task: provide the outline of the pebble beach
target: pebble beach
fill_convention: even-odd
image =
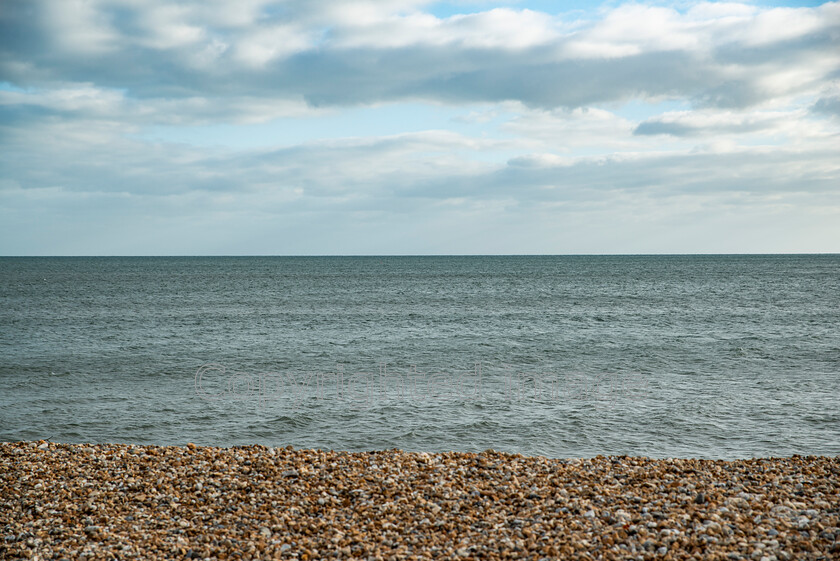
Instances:
[[[800,456],[730,461],[599,456],[591,459],[552,459],[489,451],[478,453],[421,453],[400,451],[346,452],[253,446],[228,448],[110,444],[77,445],[42,442],[0,442],[0,558],[5,559],[385,559],[752,559],[759,561],[803,559],[840,559],[840,457]]]

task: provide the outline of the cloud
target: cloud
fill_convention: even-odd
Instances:
[[[840,68],[836,37],[840,26],[838,3],[794,10],[701,4],[683,13],[668,8],[622,5],[593,22],[565,22],[557,16],[526,10],[497,9],[481,13],[440,18],[418,11],[422,2],[250,2],[228,23],[203,4],[101,0],[76,5],[70,2],[12,0],[5,5],[0,30],[0,76],[21,87],[83,82],[126,91],[133,98],[252,97],[305,99],[315,105],[344,105],[420,99],[449,103],[517,101],[537,108],[575,107],[640,97],[675,96],[690,98],[712,106],[747,107],[808,91]]]
[[[734,150],[576,157],[532,152],[500,163],[472,161],[466,156],[478,150],[498,150],[500,141],[481,141],[444,131],[314,143],[276,150],[233,153],[122,140],[110,128],[88,131],[46,125],[15,141],[21,147],[39,140],[39,149],[4,152],[0,164],[13,181],[0,186],[3,252],[78,253],[319,253],[503,251],[631,251],[680,249],[660,242],[665,230],[671,239],[683,238],[682,250],[727,248],[717,231],[708,233],[705,247],[697,230],[725,222],[730,233],[740,231],[734,216],[752,216],[768,237],[760,242],[778,241],[786,223],[801,229],[801,216],[812,216],[811,227],[821,223],[822,235],[836,231],[836,186],[840,180],[835,147],[828,145],[803,151],[793,148],[738,148]],[[42,226],[28,228],[20,217]],[[621,228],[628,240],[615,238]],[[769,248],[756,243],[744,249]],[[43,228],[55,236],[44,240]],[[457,240],[473,239],[472,245]]]
[[[519,107],[517,116],[502,125],[503,130],[531,139],[536,140],[543,144],[544,149],[549,147],[558,152],[569,152],[589,148],[597,148],[610,151],[638,146],[638,141],[631,138],[634,125],[629,120],[604,109],[593,107],[548,110]]]
[[[0,253],[393,253],[631,251],[793,248],[836,250],[840,209],[836,203],[840,172],[837,161],[840,3],[793,9],[729,3],[696,3],[683,10],[632,3],[582,14],[549,14],[516,6],[443,17],[433,15],[428,1],[263,0],[170,2],[162,0],[6,0],[0,14]],[[365,106],[365,118],[390,120],[386,136],[357,121],[319,136],[293,132],[326,129],[353,106]],[[226,143],[225,133],[262,136],[262,143]],[[410,118],[398,108],[423,105],[422,118]],[[726,245],[748,230],[749,245]]]
[[[454,16],[442,20],[430,14],[416,13],[402,16],[393,15],[367,22],[362,25],[346,26],[333,30],[328,39],[329,48],[340,50],[344,49],[401,48],[410,46],[425,47],[448,47],[454,49],[501,49],[519,51],[537,46],[547,45],[560,38],[558,22],[549,15],[529,10],[517,11],[505,8],[497,8],[486,12]]]
[[[7,175],[30,190],[59,188],[65,193],[125,193],[132,196],[160,198],[196,193],[231,194],[244,209],[253,203],[255,195],[278,196],[283,203],[276,211],[289,213],[301,207],[337,210],[346,205],[358,210],[400,209],[424,200],[464,199],[470,204],[492,200],[507,200],[526,206],[553,200],[609,199],[610,193],[643,191],[662,198],[688,193],[746,192],[759,195],[775,192],[822,193],[837,188],[840,170],[830,138],[812,142],[804,148],[779,146],[759,147],[735,146],[724,151],[704,149],[615,153],[595,156],[566,156],[553,152],[528,152],[529,142],[473,138],[446,131],[430,131],[379,137],[318,141],[284,148],[233,153],[220,148],[213,150],[188,146],[146,142],[122,136],[121,125],[106,121],[81,129],[73,123],[46,119],[36,126],[14,130],[0,162]],[[474,159],[477,152],[492,154],[513,149],[525,152],[506,161]],[[608,123],[616,119],[601,115]]]
[[[303,99],[282,98],[277,100],[263,97],[238,96],[226,98],[223,103],[217,99],[205,97],[171,98],[130,98],[124,91],[100,88],[90,84],[77,83],[62,87],[21,91],[0,91],[0,118],[20,117],[24,114],[35,120],[49,116],[71,119],[86,119],[119,121],[126,124],[127,130],[140,124],[199,125],[219,122],[244,123],[264,122],[283,117],[302,117],[319,115],[325,112],[307,104]]]
[[[755,112],[707,111],[692,111],[670,112],[647,120],[639,124],[633,131],[633,135],[650,135],[665,134],[675,136],[694,136],[732,134],[746,134],[777,129],[793,116],[780,112]],[[794,118],[802,116],[797,114]]]
[[[820,113],[837,116],[840,116],[840,96],[827,96],[819,98],[813,106],[813,111]]]

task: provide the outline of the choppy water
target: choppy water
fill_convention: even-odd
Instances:
[[[493,449],[558,457],[610,454],[724,458],[802,454],[840,455],[840,255],[820,256],[724,256],[173,258],[0,258],[0,440],[41,439],[68,442],[194,443],[224,446],[255,443],[353,450],[392,448],[433,451]]]

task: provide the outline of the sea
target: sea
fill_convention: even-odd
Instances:
[[[637,256],[106,257],[0,257],[0,441],[48,439],[53,442],[231,446],[250,445],[341,450],[482,451],[487,449],[556,458],[580,458],[601,455],[727,459],[800,455],[840,455],[840,255],[645,255]]]

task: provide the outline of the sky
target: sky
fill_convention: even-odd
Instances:
[[[345,255],[780,253],[840,252],[840,2],[644,2],[351,0],[1,0],[0,5],[0,255]]]

